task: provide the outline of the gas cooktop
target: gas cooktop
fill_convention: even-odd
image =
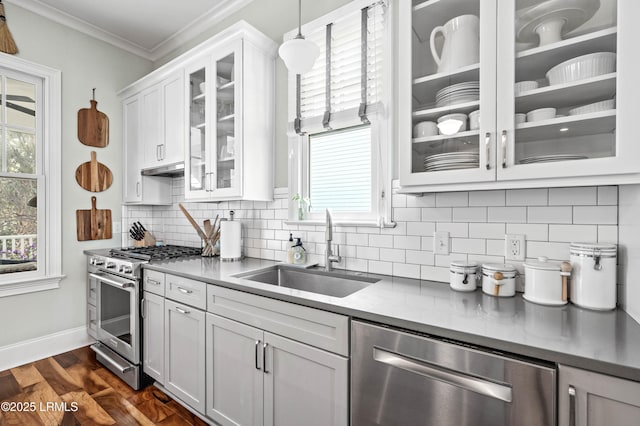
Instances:
[[[172,245],[166,245],[164,246],[133,247],[110,249],[110,256],[122,259],[128,259],[146,261],[151,261],[172,259],[181,257],[201,255],[202,249],[197,247],[180,246]]]

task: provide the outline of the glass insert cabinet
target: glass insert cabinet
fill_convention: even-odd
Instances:
[[[633,129],[635,101],[639,93],[635,83],[640,66],[635,58],[633,42],[639,35],[640,6],[629,0],[430,0],[400,3],[398,115],[400,184],[408,193],[414,186],[420,191],[451,188],[462,183],[483,184],[487,188],[497,181],[506,186],[544,180],[549,183],[606,176],[631,175],[640,171],[640,150]]]

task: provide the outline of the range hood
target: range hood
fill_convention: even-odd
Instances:
[[[184,162],[175,163],[143,169],[141,171],[142,176],[161,176],[165,177],[184,176]]]

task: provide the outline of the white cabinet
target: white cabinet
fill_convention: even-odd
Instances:
[[[640,87],[633,82],[640,71],[634,44],[639,34],[640,4],[632,0],[583,1],[577,9],[565,10],[553,2],[538,0],[518,0],[514,2],[491,0],[426,1],[400,3],[399,62],[398,94],[399,168],[400,184],[403,192],[416,192],[467,189],[624,183],[638,179],[640,147],[634,140],[634,119]],[[559,81],[546,77],[549,70],[563,62],[602,52],[613,53],[618,67],[577,78]],[[463,114],[463,128],[448,135],[426,133],[412,134],[413,126],[424,121],[436,121],[451,113]],[[565,22],[566,27],[548,43],[540,42],[536,31],[542,32],[553,17]],[[475,32],[479,38],[477,57],[455,44],[470,38],[470,32]],[[432,32],[435,52],[447,57],[451,67],[438,66],[432,55]],[[465,14],[479,17],[477,29],[469,30],[473,24],[459,18]],[[535,117],[529,112],[551,107],[547,117]],[[516,83],[531,81],[531,87],[516,90]],[[478,110],[479,124],[467,117]],[[602,101],[607,102],[581,110],[576,108]],[[444,25],[444,37],[435,29]]]
[[[143,133],[142,126],[142,102],[140,93],[123,100],[123,160],[122,164],[123,176],[123,203],[128,204],[171,204],[171,178],[152,176],[142,176],[141,171],[144,154],[141,139]]]
[[[640,383],[561,365],[559,365],[559,426],[594,426],[598,425],[617,426],[628,426],[637,425],[640,417]]]
[[[164,334],[165,388],[179,399],[201,413],[205,412],[205,313],[201,310],[165,298],[164,306],[165,324]]]
[[[274,43],[251,27],[240,27],[240,29],[218,37],[225,42],[217,44],[204,55],[200,55],[186,66],[187,119],[189,124],[186,132],[185,167],[185,198],[192,201],[245,200],[271,200],[273,196],[274,131]]]
[[[143,371],[151,377],[161,383],[164,383],[164,297],[145,291],[143,294],[142,306],[143,330]]]
[[[348,421],[348,359],[289,339],[212,314],[207,314],[207,415],[222,425],[346,425]]]

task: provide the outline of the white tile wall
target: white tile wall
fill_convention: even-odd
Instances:
[[[586,187],[441,193],[416,196],[393,193],[395,228],[337,227],[334,231],[334,243],[339,245],[343,261],[337,266],[353,270],[448,282],[448,268],[451,260],[504,263],[504,233],[525,234],[526,258],[546,256],[554,260],[569,259],[569,243],[573,241],[597,241],[618,243],[618,187]],[[286,221],[289,198],[285,188],[276,188],[274,202],[252,202],[184,203],[183,178],[175,178],[174,183],[174,206],[123,207],[123,244],[130,245],[127,230],[132,221],[139,220],[160,239],[172,244],[200,245],[200,240],[176,205],[181,201],[198,221],[220,215],[228,218],[230,210],[235,210],[237,219],[243,223],[243,245],[245,255],[285,261],[289,235],[302,238],[310,260],[322,264],[324,260],[325,241],[324,226],[288,225]],[[449,232],[451,253],[447,255],[435,255],[433,251],[433,234],[435,230]],[[522,262],[511,262],[522,272]]]

